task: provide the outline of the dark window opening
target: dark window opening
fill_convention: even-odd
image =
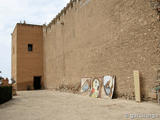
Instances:
[[[33,85],[35,90],[40,90],[41,88],[41,76],[35,76],[34,78]]]
[[[33,51],[33,45],[32,44],[28,44],[28,49],[29,53],[31,51]]]

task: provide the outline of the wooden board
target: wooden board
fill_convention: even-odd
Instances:
[[[134,80],[135,92],[135,98],[137,102],[141,102],[141,98],[140,89],[140,82],[139,75],[139,71],[135,71],[133,72],[134,76]]]

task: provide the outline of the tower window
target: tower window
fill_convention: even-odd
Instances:
[[[28,50],[29,52],[33,51],[33,45],[32,44],[28,44]]]

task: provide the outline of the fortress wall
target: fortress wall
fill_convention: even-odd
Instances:
[[[151,89],[155,84],[156,80],[157,70],[159,69],[160,59],[159,53],[160,51],[159,41],[160,37],[159,33],[160,29],[157,13],[156,11],[152,9],[150,2],[146,0],[85,0],[81,0],[73,3],[73,7],[68,7],[65,14],[63,12],[47,26],[44,29],[44,71],[46,83],[46,88],[57,88],[61,85],[75,85],[79,83],[82,77],[98,77],[106,75],[116,75],[116,94],[121,97],[122,96],[127,96],[131,97],[134,96],[134,91],[133,70],[139,70],[141,75],[140,81],[141,79],[142,96],[146,97],[150,97]]]

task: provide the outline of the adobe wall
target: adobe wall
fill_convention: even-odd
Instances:
[[[11,53],[12,51],[11,56],[11,63],[12,61],[11,66],[11,70],[12,68],[11,73],[12,79],[16,80],[17,78],[17,74],[16,76],[17,72],[17,66],[16,68],[17,64],[17,56],[16,58],[17,54],[17,26],[16,26],[12,34],[12,48]]]
[[[146,97],[150,97],[151,89],[155,84],[157,71],[159,67],[160,61],[160,31],[160,24],[157,18],[157,12],[153,10],[149,1],[145,0],[77,0],[77,2],[73,2],[73,6],[67,7],[66,13],[62,14],[52,21],[46,28],[46,30],[44,26],[44,71],[46,83],[45,84],[46,88],[58,88],[61,84],[71,85],[75,85],[79,83],[82,77],[97,77],[107,75],[116,75],[116,93],[119,97],[123,96],[127,96],[131,97],[134,96],[134,91],[133,70],[139,70],[141,74],[141,82],[142,96]]]
[[[17,24],[17,42],[16,47],[17,45],[16,58],[16,70],[17,70],[16,74],[17,78],[16,79],[17,85],[17,89],[20,90],[27,90],[28,87],[30,87],[30,89],[34,89],[33,86],[34,76],[42,76],[42,86],[43,84],[43,31],[42,26],[37,25],[21,24]],[[33,46],[33,51],[29,52],[28,49],[28,44],[32,44]]]

